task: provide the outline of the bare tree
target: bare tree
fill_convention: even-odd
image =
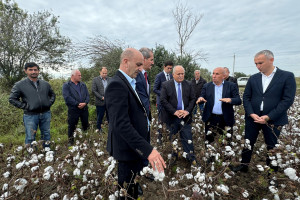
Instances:
[[[203,16],[203,14],[196,14],[192,13],[191,9],[187,7],[186,3],[184,6],[179,0],[174,10],[172,11],[175,22],[176,28],[177,34],[178,32],[179,39],[177,43],[179,47],[180,56],[182,56],[187,53],[193,55],[194,59],[198,61],[198,59],[207,61],[207,54],[201,51],[202,50],[186,52],[185,47],[193,32],[201,20]]]

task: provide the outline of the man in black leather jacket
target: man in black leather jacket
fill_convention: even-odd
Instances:
[[[41,140],[44,140],[43,146],[49,146],[50,137],[50,127],[51,115],[50,108],[53,104],[55,100],[55,94],[51,88],[50,84],[43,80],[38,79],[39,71],[39,67],[36,63],[30,62],[32,63],[26,63],[24,70],[28,77],[16,83],[13,87],[9,98],[9,102],[16,107],[24,110],[23,120],[26,131],[25,144],[31,144],[35,139],[38,126],[39,126],[41,133]]]

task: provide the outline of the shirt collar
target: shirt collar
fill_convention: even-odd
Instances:
[[[268,76],[261,72],[262,75],[266,77],[269,77],[274,75],[277,70],[277,67],[275,65],[274,69],[270,75]]]
[[[213,83],[215,86],[220,86],[224,84],[224,80],[223,79],[222,84],[218,85],[216,85],[213,81]]]

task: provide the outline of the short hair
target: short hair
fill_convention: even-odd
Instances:
[[[27,68],[37,67],[39,71],[41,69],[39,67],[36,63],[32,62],[28,62],[30,63],[26,63],[24,67],[25,70],[29,69]]]
[[[104,66],[100,68],[102,69],[99,71],[102,71],[104,69],[108,70],[106,69],[108,68]]]
[[[201,73],[200,70],[195,70],[194,73],[198,72]]]
[[[173,61],[165,61],[164,63],[164,67],[169,66],[173,66],[173,64],[174,66]]]
[[[182,67],[184,71],[185,74],[185,70],[183,66],[181,65],[176,65],[173,69],[173,73],[172,73],[173,75],[178,67]]]
[[[259,51],[259,52],[255,54],[255,58],[256,58],[260,55],[264,55],[268,58],[274,58],[274,54],[269,50],[261,50],[263,51]]]
[[[77,71],[80,71],[77,69],[73,69],[71,72],[71,76],[75,75]]]
[[[229,73],[230,71],[228,67],[224,67],[223,66],[224,70],[228,70]]]
[[[151,55],[149,54],[153,53],[152,50],[148,49],[150,48],[144,47],[139,50],[142,54],[145,60],[146,59],[147,59],[151,57]]]
[[[125,49],[121,54],[120,59],[120,63],[122,63],[122,60],[125,58],[129,58],[130,59],[134,56],[134,52],[130,49]]]

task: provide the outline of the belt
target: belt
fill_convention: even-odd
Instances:
[[[224,115],[222,114],[216,114],[212,113],[211,115],[217,117],[222,117]]]

